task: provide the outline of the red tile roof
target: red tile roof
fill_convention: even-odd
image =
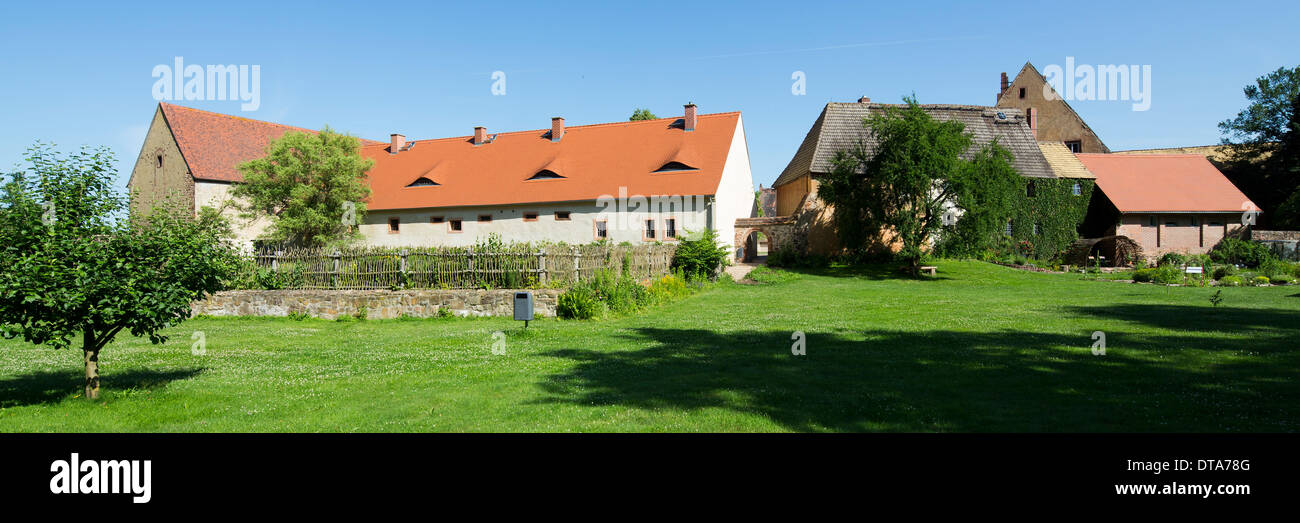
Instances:
[[[1139,155],[1098,154],[1077,154],[1078,159],[1097,177],[1097,185],[1120,212],[1240,212],[1255,205],[1201,154]]]
[[[239,163],[264,155],[266,146],[289,130],[313,133],[318,131],[189,108],[168,103],[159,104],[194,178],[198,180],[234,182],[242,181],[242,176],[236,168]],[[363,145],[381,143],[370,140],[362,140]]]
[[[474,145],[470,136],[408,141],[409,148],[390,155],[388,143],[363,139],[362,154],[376,161],[367,178],[373,191],[367,208],[374,210],[595,200],[604,195],[618,196],[620,187],[626,187],[629,195],[711,195],[717,192],[726,158],[741,115],[737,112],[700,115],[695,131],[683,131],[680,118],[621,122],[567,127],[559,143],[550,141],[550,128],[497,134],[489,143]],[[290,130],[317,131],[161,103],[161,107],[193,175],[198,180],[241,182],[242,177],[235,167],[240,163],[263,155],[268,143]],[[654,173],[668,162],[679,162],[696,169]],[[527,180],[545,168],[558,174],[562,179]],[[436,182],[436,186],[406,187],[422,176]]]
[[[684,132],[678,118],[567,127],[560,142],[551,142],[548,129],[502,133],[486,144],[474,145],[470,136],[418,141],[411,147],[393,156],[387,144],[363,147],[362,154],[377,161],[368,175],[373,193],[367,208],[374,210],[594,200],[603,195],[618,196],[620,187],[625,187],[629,195],[711,195],[717,192],[722,172],[740,116],[738,112],[700,115],[695,130]],[[695,168],[694,170],[654,173],[667,163],[676,161]],[[544,169],[557,173],[562,179],[527,180]],[[431,179],[438,186],[406,187],[421,176]]]

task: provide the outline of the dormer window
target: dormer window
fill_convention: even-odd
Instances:
[[[548,169],[543,169],[526,180],[564,179],[565,177],[560,175],[557,173]]]
[[[699,169],[677,161],[670,161],[653,172],[657,173],[666,172],[691,171]]]
[[[437,186],[441,185],[426,177],[421,176],[414,181],[405,187],[420,187]]]

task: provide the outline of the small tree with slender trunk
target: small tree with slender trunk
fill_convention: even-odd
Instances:
[[[99,354],[123,330],[157,344],[167,340],[160,332],[189,318],[191,303],[218,289],[236,260],[234,250],[220,238],[219,228],[205,220],[196,220],[191,209],[161,208],[145,216],[127,216],[127,200],[112,189],[113,157],[107,149],[85,149],[73,155],[62,155],[39,143],[28,150],[26,168],[0,178],[0,323],[0,335],[58,348],[70,347],[76,338],[81,338],[87,399],[100,397]]]

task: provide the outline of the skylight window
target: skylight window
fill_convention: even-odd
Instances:
[[[688,171],[699,170],[696,168],[677,161],[670,161],[653,172],[659,173],[662,172],[667,172]]]
[[[566,178],[557,173],[548,169],[542,169],[527,180],[560,179]]]
[[[405,187],[418,187],[437,186],[441,185],[426,177],[420,177]]]

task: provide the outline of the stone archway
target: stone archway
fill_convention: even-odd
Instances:
[[[791,246],[793,238],[795,221],[793,217],[785,216],[784,217],[742,218],[736,220],[735,224],[734,253],[734,259],[738,261],[753,261],[757,250],[757,244],[754,238],[755,233],[760,233],[765,237],[768,253]]]

